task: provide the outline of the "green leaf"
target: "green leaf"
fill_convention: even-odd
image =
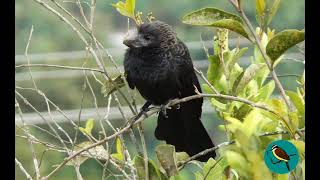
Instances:
[[[240,154],[238,152],[232,151],[228,151],[225,153],[225,157],[226,157],[228,162],[231,167],[235,169],[242,170],[246,171],[249,167],[247,162],[245,158]]]
[[[119,89],[125,85],[125,83],[123,79],[122,75],[120,75],[118,76],[111,81],[109,80],[106,81],[102,87],[102,90],[101,90],[104,95],[104,97],[105,97],[109,95],[118,89]]]
[[[89,119],[86,121],[86,125],[85,128],[81,127],[79,127],[79,130],[86,135],[92,136],[92,130],[94,126],[94,119]]]
[[[208,84],[201,84],[201,90],[202,88],[203,92],[213,94],[214,92],[209,86]]]
[[[242,90],[245,88],[245,87],[255,76],[265,65],[266,64],[260,63],[258,64],[252,64],[237,78],[240,78],[236,80],[232,88],[232,90],[233,94],[237,94]]]
[[[221,179],[223,175],[223,171],[225,169],[219,164],[222,159],[221,157],[218,161],[216,161],[212,158],[210,158],[204,166],[203,169],[203,173],[202,173],[205,178],[206,176],[206,179]]]
[[[163,144],[157,146],[155,151],[158,159],[161,165],[166,172],[169,177],[178,174],[177,164],[175,148],[173,145]]]
[[[91,135],[92,130],[94,125],[94,119],[88,119],[86,122],[86,127],[85,128],[87,133]]]
[[[258,16],[262,16],[266,6],[265,4],[265,0],[256,0],[256,9]]]
[[[217,82],[220,78],[221,77],[223,70],[221,66],[220,68],[220,60],[218,55],[211,55],[213,56],[209,56],[208,61],[209,59],[209,62],[207,74],[208,80],[210,83],[214,85],[216,81]]]
[[[116,8],[118,12],[124,16],[130,17],[131,18],[135,18],[134,12],[135,8],[135,0],[126,0],[124,4],[124,2],[120,1],[117,3],[116,4],[112,4],[112,6]]]
[[[228,61],[226,62],[227,66],[227,68],[230,72],[231,71],[235,64],[240,58],[241,57],[248,51],[248,49],[246,46],[245,48],[239,49],[237,48],[235,49],[230,52],[231,54]]]
[[[79,129],[83,134],[88,135],[88,133],[87,133],[85,128],[81,127],[79,127]]]
[[[228,29],[237,33],[245,37],[250,40],[248,35],[244,28],[242,20],[239,16],[223,11],[219,9],[213,8],[203,8],[198,10],[197,10],[188,14],[183,17],[183,23],[192,25],[205,26],[209,26]]]
[[[169,178],[167,178],[161,173],[152,160],[150,160],[148,161],[149,179],[152,180],[166,180]],[[135,156],[133,160],[134,166],[136,168],[137,172],[138,180],[145,180],[145,170],[144,161],[143,157],[139,156]]]
[[[304,154],[305,152],[305,143],[303,141],[295,140],[288,140],[293,144],[294,144],[300,154]]]
[[[269,12],[268,18],[267,25],[270,24],[270,23],[272,20],[274,16],[278,10],[281,0],[274,0],[274,2]]]
[[[118,138],[116,140],[116,153],[111,154],[112,157],[120,161],[123,161],[124,159],[123,150],[121,140],[122,139]]]
[[[199,172],[195,172],[194,175],[195,175],[195,179],[198,180],[204,180],[204,179],[203,175]]]
[[[235,82],[239,76],[243,71],[243,68],[238,65],[238,63],[235,63],[235,64],[232,69],[230,73],[229,82],[229,87],[233,87]]]
[[[226,110],[226,106],[227,108],[226,104],[224,104],[220,102],[214,98],[211,98],[211,102],[214,107],[217,108],[221,110]]]
[[[267,106],[277,113],[281,116],[285,117],[287,114],[287,108],[283,100],[274,98],[267,101]]]
[[[186,160],[186,159],[190,157],[186,152],[177,152],[176,154],[177,162]]]
[[[286,93],[289,97],[292,102],[300,115],[304,115],[305,111],[305,104],[304,100],[301,96],[300,97],[298,93],[291,91],[286,91]]]
[[[305,40],[305,33],[306,32],[297,30],[291,29],[288,30],[285,30],[281,32],[276,34],[268,43],[266,48],[266,52],[268,56],[269,56],[272,62],[272,64],[287,50],[293,46]]]
[[[264,101],[268,99],[270,97],[274,90],[275,86],[275,85],[274,81],[271,81],[266,84],[266,85],[259,89],[259,90],[258,94],[251,99],[252,101],[256,102],[260,101]]]
[[[292,128],[292,129],[296,129],[300,127],[299,123],[300,123],[297,112],[289,112],[289,114],[288,114],[290,118],[291,122],[290,120]]]

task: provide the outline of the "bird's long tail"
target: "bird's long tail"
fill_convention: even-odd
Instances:
[[[288,170],[289,171],[290,171],[289,162],[285,162],[286,166]]]
[[[163,113],[159,113],[158,119],[158,123],[157,127],[155,131],[155,135],[157,139],[166,141],[166,143],[171,144],[175,146],[177,152],[182,151],[187,153],[191,156],[196,154],[206,149],[214,147],[214,145],[212,141],[202,123],[200,119],[201,115],[201,111],[202,99],[196,99],[194,100],[188,101],[180,104],[180,108],[176,108],[168,109],[165,116]],[[200,157],[196,160],[203,161],[207,161],[211,157],[213,158],[217,155],[214,151]]]

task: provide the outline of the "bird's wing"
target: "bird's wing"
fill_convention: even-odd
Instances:
[[[128,72],[126,72],[125,75],[127,81],[130,88],[133,89],[135,88],[133,87],[135,87],[130,78],[130,76]]]
[[[176,65],[175,71],[177,71],[176,76],[176,80],[178,84],[179,89],[181,89],[182,97],[193,95],[195,94],[195,86],[199,92],[201,92],[201,88],[198,80],[194,71],[192,61],[190,56],[189,51],[185,44],[181,41],[179,39],[177,44],[176,44],[173,52],[174,62]]]

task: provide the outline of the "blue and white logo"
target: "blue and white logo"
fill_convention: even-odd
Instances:
[[[297,148],[291,143],[289,141],[283,140],[276,140],[278,141],[274,141],[267,146],[264,156],[264,159],[267,166],[272,172],[280,174],[284,174],[288,173],[296,167],[299,160],[299,156]]]

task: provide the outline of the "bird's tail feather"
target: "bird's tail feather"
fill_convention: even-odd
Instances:
[[[286,166],[288,170],[289,172],[290,170],[289,163],[287,162],[285,162]]]
[[[193,100],[180,104],[180,109],[170,109],[166,112],[167,117],[162,113],[159,114],[158,119],[158,124],[155,133],[156,138],[160,140],[165,140],[167,144],[171,144],[175,146],[177,152],[182,151],[186,152],[191,156],[196,154],[204,150],[215,146],[212,141],[202,123],[200,119],[201,115],[201,108],[202,101],[198,100]],[[217,155],[214,151],[200,157],[196,159],[202,161],[207,161],[211,157],[213,158]],[[200,109],[195,108],[200,108]]]

